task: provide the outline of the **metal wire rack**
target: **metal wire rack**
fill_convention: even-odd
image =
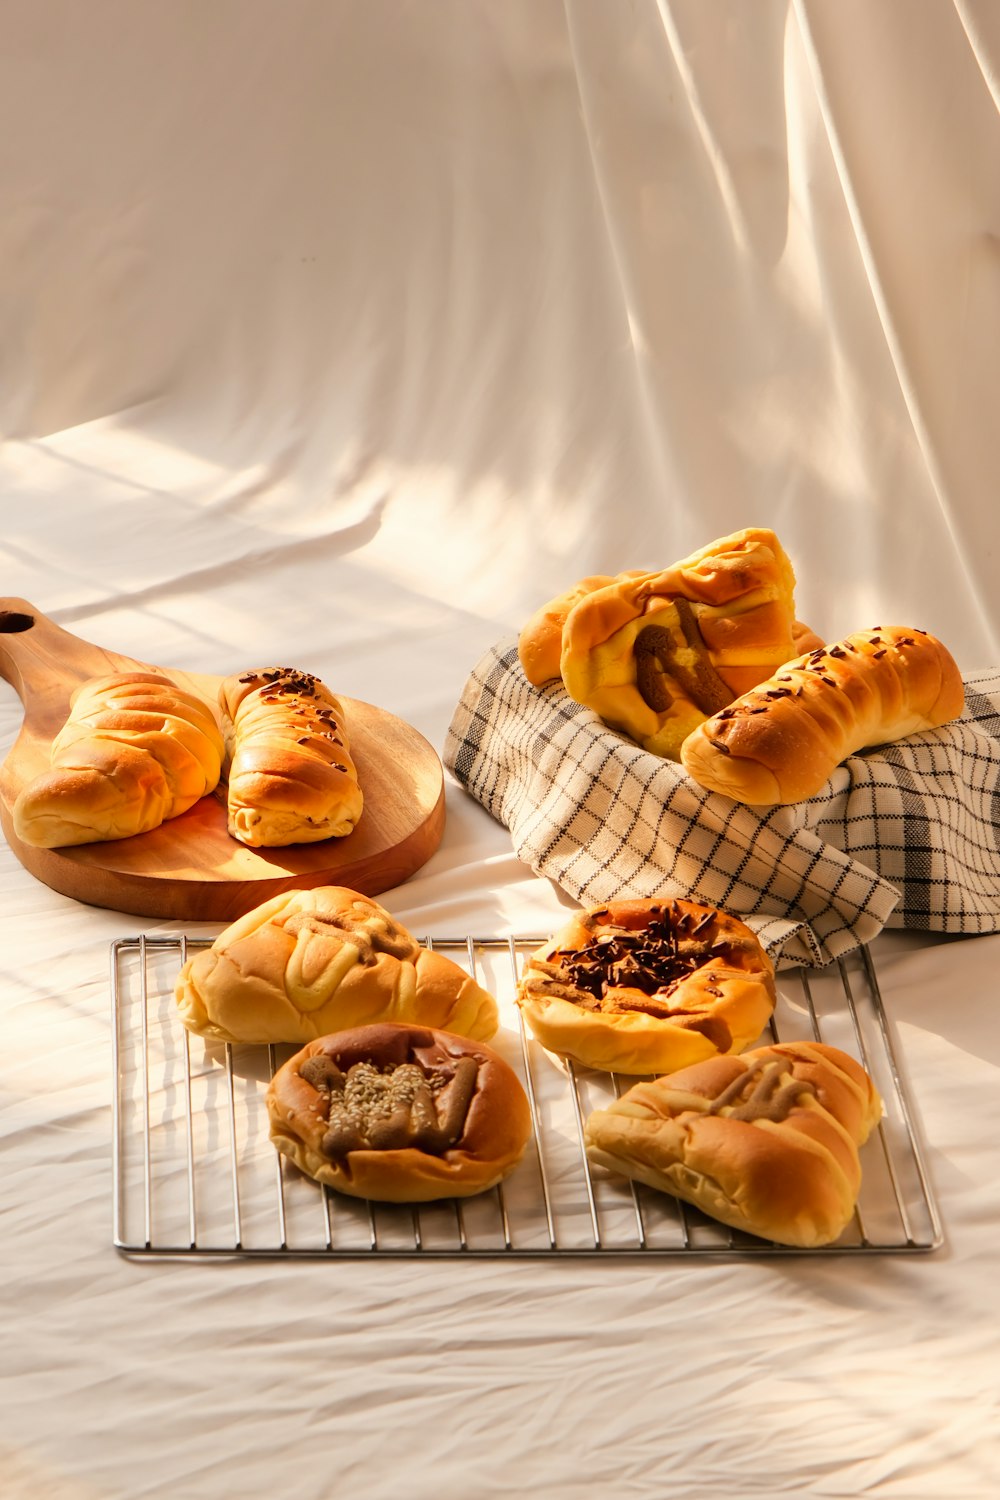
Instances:
[[[928,1252],[942,1244],[942,1228],[894,1051],[874,965],[866,949],[825,970],[780,972],[778,1002],[767,1040],[814,1038],[843,1048],[867,1067],[885,1101],[884,1120],[862,1151],[863,1185],[854,1220],[835,1244],[812,1251],[783,1247],[727,1228],[664,1194],[591,1167],[582,1144],[586,1115],[623,1092],[635,1080],[590,1071],[552,1057],[527,1034],[513,998],[521,963],[543,939],[521,936],[425,940],[467,968],[499,1000],[502,1028],[491,1044],[521,1076],[531,1107],[534,1137],[520,1165],[498,1188],[474,1198],[413,1207],[367,1203],[345,1197],[306,1178],[275,1151],[269,1140],[264,1096],[270,1078],[296,1047],[221,1045],[191,1037],[179,1021],[172,991],[181,964],[205,941],[144,935],[112,943],[113,1053],[113,1243],[123,1255],[160,1257],[378,1258],[776,1256]]]

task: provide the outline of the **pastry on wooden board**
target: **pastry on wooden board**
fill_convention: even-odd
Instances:
[[[218,693],[226,745],[225,781],[228,831],[235,839],[251,847],[274,847],[314,842],[350,834],[362,815],[363,797],[351,753],[345,710],[340,700],[314,675],[289,667],[257,669],[225,678]]]
[[[149,831],[186,811],[218,785],[224,749],[222,736],[213,712],[203,700],[160,673],[135,671],[110,674],[87,681],[72,694],[69,716],[51,744],[51,767],[22,788],[12,809],[14,831],[24,843],[43,849],[128,838]]]

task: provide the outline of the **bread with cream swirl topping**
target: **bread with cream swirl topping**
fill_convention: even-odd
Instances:
[[[720,1056],[651,1081],[638,1083],[606,1108],[591,1113],[585,1124],[586,1151],[591,1162],[689,1202],[728,1226],[789,1246],[814,1247],[835,1242],[852,1219],[861,1185],[860,1149],[880,1119],[882,1108],[879,1092],[863,1067],[842,1050],[817,1042],[797,1041],[767,1046],[735,1056]]]
[[[278,894],[230,924],[211,944],[186,960],[175,982],[175,997],[183,1024],[192,1032],[215,1041],[252,1043],[303,1043],[336,1030],[382,1021],[427,1025],[479,1039],[491,1038],[498,1026],[497,1000],[458,964],[442,953],[427,949],[377,901],[344,887],[323,886]]]

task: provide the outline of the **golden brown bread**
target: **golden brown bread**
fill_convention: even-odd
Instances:
[[[148,831],[184,812],[217,786],[223,754],[223,738],[210,706],[161,673],[137,671],[110,675],[84,683],[72,696],[69,717],[51,745],[51,768],[23,787],[13,807],[13,823],[17,838],[34,847],[52,848],[125,838]]]
[[[498,1029],[497,1001],[447,955],[426,949],[376,901],[344,887],[326,886],[282,893],[257,907],[226,928],[209,948],[201,950],[185,962],[176,981],[175,996],[183,1023],[190,1031],[214,1040],[250,1043],[305,1042],[338,1030],[379,1021],[413,1022],[485,1040]]]
[[[363,798],[350,749],[342,704],[316,676],[288,667],[255,670],[225,679],[219,693],[227,751],[226,765],[228,830],[234,838],[252,847],[274,847],[347,836],[362,814]]]
[[[662,572],[624,574],[607,586],[585,593],[568,612],[563,623],[560,673],[567,692],[608,724],[655,753],[677,759],[681,742],[698,724],[795,655],[794,570],[773,530],[748,528],[714,542]]]
[[[537,686],[559,678],[563,628],[570,611],[586,596],[600,589],[629,578],[647,576],[645,570],[635,570],[615,575],[589,575],[536,610],[523,627],[519,635],[518,652],[522,668],[529,682]]]
[[[592,1112],[584,1128],[589,1160],[689,1202],[727,1225],[782,1244],[809,1248],[834,1242],[844,1230],[854,1213],[861,1182],[860,1148],[881,1116],[881,1100],[870,1077],[854,1059],[834,1047],[814,1042],[790,1042],[764,1047],[736,1056],[720,1056],[652,1081],[638,1083],[606,1109]]]
[[[940,727],[961,713],[965,699],[959,668],[939,640],[916,628],[876,627],[789,661],[774,675],[695,729],[681,747],[682,765],[701,786],[755,806],[794,803],[816,794],[843,760],[860,749],[892,742],[916,732]]]
[[[547,1049],[591,1068],[635,1074],[667,1071],[721,1052],[739,1051],[757,1039],[772,1013],[776,996],[772,964],[753,933],[737,919],[710,906],[686,900],[618,900],[577,913],[550,941],[526,959],[515,1000],[534,1036]]]
[[[385,1023],[349,1030],[312,1041],[276,1073],[266,1095],[271,1141],[307,1175],[351,1196],[391,1202],[419,1202],[472,1195],[493,1187],[517,1165],[531,1136],[529,1100],[514,1072],[490,1047],[440,1030]]]

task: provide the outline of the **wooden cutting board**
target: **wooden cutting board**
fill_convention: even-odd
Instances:
[[[147,833],[127,839],[49,850],[24,845],[13,832],[12,807],[22,786],[49,767],[50,743],[68,716],[71,694],[82,681],[115,671],[158,670],[215,705],[221,678],[159,667],[95,646],[62,629],[22,598],[0,598],[0,675],[14,687],[24,706],[23,728],[0,769],[0,826],[21,864],[50,888],[87,904],[153,917],[228,921],[287,889],[339,883],[372,897],[405,881],[436,852],[444,832],[445,808],[443,768],[436,752],[414,728],[381,708],[341,696],[365,807],[356,829],[345,838],[270,850],[249,849],[227,835],[225,808],[218,795],[205,797],[190,810]],[[236,672],[269,663],[233,663]]]

